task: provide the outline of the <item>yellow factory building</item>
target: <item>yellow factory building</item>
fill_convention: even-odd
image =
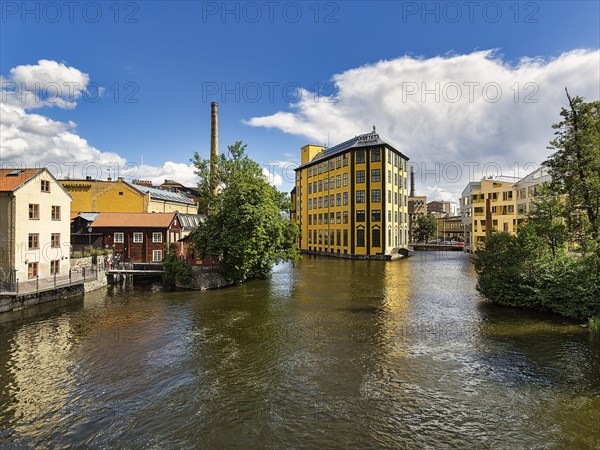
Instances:
[[[404,253],[408,243],[407,182],[408,158],[390,144],[381,139],[374,127],[373,132],[361,135],[332,147],[327,148],[316,145],[306,145],[301,150],[301,164],[296,170],[296,182],[293,194],[295,202],[291,219],[300,226],[301,233],[298,246],[303,252],[343,257],[389,259]]]
[[[167,190],[155,188],[144,184],[129,183],[120,178],[116,180],[94,180],[89,177],[85,179],[64,179],[59,181],[73,198],[71,205],[71,212],[158,212],[163,213],[176,212],[197,214],[198,209],[196,203],[185,195]]]

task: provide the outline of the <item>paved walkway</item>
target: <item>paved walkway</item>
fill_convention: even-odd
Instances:
[[[64,275],[56,275],[56,277],[49,277],[37,279],[29,279],[26,281],[19,280],[15,291],[0,291],[0,296],[20,296],[62,288],[83,284],[86,281],[94,280],[101,276],[105,275],[105,271],[101,270],[99,272],[95,271],[87,271],[84,279],[84,273],[79,271],[72,271],[70,278],[68,274]]]

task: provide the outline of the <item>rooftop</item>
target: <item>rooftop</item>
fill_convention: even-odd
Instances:
[[[125,228],[129,227],[142,228],[166,228],[171,224],[176,213],[139,213],[103,212],[98,214],[98,216],[91,225],[93,227],[121,227]]]
[[[31,179],[45,170],[44,168],[34,168],[18,169],[4,168],[0,170],[0,192],[10,192],[16,190]]]
[[[195,202],[190,199],[186,196],[177,192],[140,185],[135,185],[129,184],[134,188],[145,194],[150,193],[150,198],[156,199],[187,204],[190,205],[195,205]]]

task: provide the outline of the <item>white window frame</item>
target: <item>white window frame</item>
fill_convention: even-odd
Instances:
[[[155,243],[162,243],[163,241],[163,236],[161,232],[153,232],[152,237],[152,242]],[[158,240],[157,238],[158,236]]]
[[[141,232],[134,232],[133,235],[133,243],[143,243],[143,233]]]
[[[122,232],[115,232],[114,235],[114,243],[124,243],[124,233]]]
[[[152,253],[152,260],[153,262],[162,261],[162,250],[153,250]],[[160,256],[159,257],[157,260],[156,255]]]

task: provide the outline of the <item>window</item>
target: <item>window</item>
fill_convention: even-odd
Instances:
[[[392,180],[391,175],[392,177],[392,173],[389,169],[388,171],[388,175],[387,179],[388,183],[391,183]]]
[[[38,262],[31,262],[33,263],[28,263],[28,278],[33,278],[37,276],[38,276]]]
[[[394,154],[394,166],[397,167],[398,165],[398,163],[399,159],[397,154]]]
[[[142,243],[143,241],[143,233],[139,232],[134,232],[133,235],[133,242],[136,243]]]
[[[311,225],[312,225],[312,215],[309,214],[308,217],[308,224]],[[310,236],[309,237],[310,239]]]
[[[323,218],[324,224],[328,224],[328,214],[326,213],[324,213],[324,220]]]
[[[391,191],[392,190],[388,190],[388,203],[391,203],[391,197],[392,199]]]
[[[322,219],[323,214],[321,213],[319,213],[318,216],[318,224],[322,224],[323,222],[323,217]]]
[[[381,247],[380,230],[381,229],[372,229],[372,241],[371,243],[373,247]]]
[[[322,174],[322,164],[319,164],[318,167],[318,174]]]
[[[309,183],[308,186],[308,193],[309,195],[312,194],[312,183]]]
[[[374,189],[371,191],[372,201],[373,202],[380,202],[381,200],[381,190],[379,189]]]
[[[41,180],[41,192],[50,192],[50,181],[46,180]]]
[[[39,220],[39,204],[29,204],[29,219],[32,220]]]
[[[363,210],[357,210],[356,213],[356,222],[365,222],[365,211]]]
[[[53,205],[51,211],[51,219],[54,220],[60,220],[61,218],[61,208],[62,207]]]
[[[388,222],[391,222],[391,216],[392,218],[391,214],[391,212],[389,209],[388,211]]]
[[[371,174],[371,181],[374,182],[380,182],[381,180],[380,169],[372,169]]]
[[[394,194],[394,202],[397,206],[398,202],[398,194],[396,191]]]
[[[324,182],[324,186],[323,187],[326,192],[329,188],[329,182],[328,178],[325,178]]]
[[[52,275],[61,273],[60,272],[60,260],[52,260],[50,263],[50,272]]]
[[[365,161],[365,155],[364,150],[358,150],[356,153],[356,163],[364,163]]]
[[[117,232],[115,233],[114,234],[114,243],[123,243],[124,241],[124,233],[122,232]]]
[[[365,245],[365,230],[363,229],[358,229],[357,232],[356,237],[357,235],[357,247],[364,247]]]
[[[155,261],[162,261],[162,250],[153,250],[152,255],[152,260]]]
[[[348,186],[348,173],[344,173],[343,176],[343,185],[344,187]]]
[[[340,246],[341,246],[341,230],[338,229],[336,233],[337,237],[337,245]]]
[[[328,196],[326,196],[328,195],[324,196],[324,203],[323,205],[326,209],[328,206]]]
[[[121,190],[118,194],[119,196],[123,196],[124,194],[123,190],[122,192]]]
[[[314,181],[313,184],[313,193],[317,193],[317,181]]]
[[[38,249],[39,247],[39,234],[35,233],[36,234],[33,233],[28,235],[28,249]]]
[[[371,162],[377,162],[381,161],[381,154],[380,149],[375,149],[371,151]]]
[[[313,209],[317,209],[317,198],[313,198]]]
[[[341,224],[341,212],[337,212],[336,215],[336,222],[337,224]],[[338,240],[339,242],[339,239]]]
[[[163,240],[163,236],[161,232],[153,232],[152,238],[152,242],[155,243],[161,243]]]
[[[341,166],[341,158],[339,155],[336,159],[336,167],[338,170]]]
[[[335,206],[334,205],[334,194],[330,194],[329,200],[330,206],[331,207]]]
[[[320,180],[318,182],[318,192],[322,192],[323,188],[323,182],[324,181]]]
[[[337,194],[336,195],[336,206],[341,206],[341,194],[339,193]]]
[[[340,188],[341,186],[341,177],[342,176],[338,175],[336,177],[336,188]]]
[[[380,222],[381,220],[381,211],[379,210],[372,210],[372,221],[375,222]]]
[[[323,207],[322,197],[319,197],[318,200],[318,207],[321,208]]]
[[[343,204],[344,206],[348,205],[348,192],[344,192],[343,195]]]
[[[343,165],[344,167],[348,165],[348,153],[347,153],[343,155]]]
[[[54,248],[60,247],[60,233],[51,233],[51,247]]]
[[[330,179],[330,183],[329,181],[330,187],[330,189],[334,189],[334,176],[331,176]]]
[[[365,203],[365,191],[363,190],[359,190],[357,191],[356,192],[356,202],[359,203]]]
[[[398,174],[396,173],[394,173],[394,185],[397,186],[398,184]]]
[[[330,214],[330,223],[333,224],[335,219],[334,220],[334,215],[335,215],[332,211]]]
[[[329,165],[328,161],[325,161],[323,164],[324,167],[323,171],[326,172],[329,170]]]
[[[364,183],[365,181],[365,171],[363,170],[358,170],[356,173],[356,183]]]
[[[344,211],[343,214],[343,224],[348,224],[349,214],[348,216],[348,211]]]
[[[344,246],[348,246],[348,231],[349,230],[345,229],[343,231],[343,244]]]

